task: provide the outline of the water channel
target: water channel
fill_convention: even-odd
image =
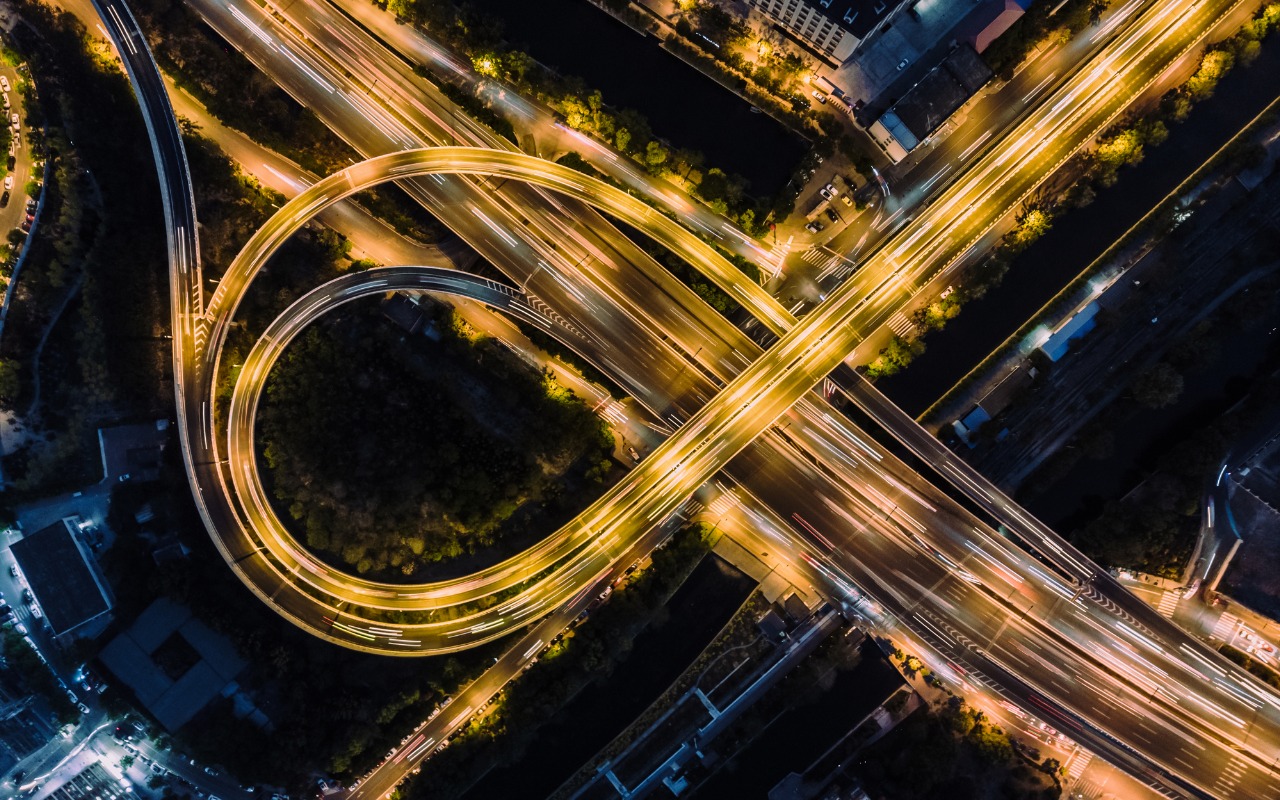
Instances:
[[[769,116],[752,112],[749,103],[660,47],[655,36],[643,36],[584,0],[472,0],[472,5],[503,21],[507,42],[564,75],[583,77],[588,87],[601,90],[605,103],[617,109],[632,108],[647,117],[656,135],[676,146],[704,152],[707,164],[749,179],[751,195],[766,196],[781,190],[808,145]]]
[[[576,769],[621,732],[675,680],[730,619],[755,588],[754,581],[715,555],[706,556],[667,603],[665,622],[648,627],[637,636],[631,653],[611,674],[586,687],[548,723],[516,761],[490,771],[466,793],[467,800],[507,797],[545,797],[571,776]]]

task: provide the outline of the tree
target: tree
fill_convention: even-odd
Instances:
[[[1177,402],[1184,389],[1184,378],[1170,365],[1164,362],[1160,362],[1143,371],[1135,380],[1131,391],[1134,401],[1145,408],[1154,409],[1165,408]]]
[[[697,151],[683,148],[678,148],[672,155],[673,168],[683,176],[687,178],[690,172],[694,170],[700,170],[704,164],[705,158],[702,153]]]
[[[616,131],[614,141],[618,150],[624,153],[630,152],[631,133],[626,127],[619,127]]]
[[[7,405],[16,399],[20,390],[20,383],[18,370],[19,366],[16,361],[9,359],[0,359],[0,403]]]
[[[656,140],[652,140],[646,145],[645,160],[646,167],[651,174],[657,175],[661,173],[663,166],[668,160],[669,153],[666,147]]]

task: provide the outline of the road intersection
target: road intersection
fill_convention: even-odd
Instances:
[[[534,566],[527,566],[521,571],[508,568],[506,578],[507,584],[503,589],[511,589],[550,570],[544,581],[550,581],[551,590],[541,612],[531,611],[528,618],[533,618],[538,613],[543,613],[553,607],[552,598],[565,599],[573,594],[569,589],[578,589],[600,574],[611,563],[615,563],[635,540],[651,531],[656,523],[667,516],[686,496],[731,461],[733,456],[741,452],[746,453],[751,443],[768,430],[775,419],[783,415],[807,394],[814,384],[842,363],[850,351],[860,340],[858,332],[868,315],[873,321],[877,313],[883,316],[885,308],[892,308],[893,303],[900,300],[902,290],[910,281],[904,282],[903,276],[897,275],[895,269],[869,292],[857,281],[850,282],[846,287],[853,287],[829,298],[824,305],[800,322],[789,321],[780,317],[774,318],[779,330],[791,330],[758,359],[729,380],[720,394],[710,400],[662,446],[612,492],[586,512],[586,519],[580,518],[577,530],[576,554],[570,557],[578,560],[564,566],[558,566],[559,559],[553,559]],[[225,477],[225,468],[217,457],[217,436],[213,429],[213,416],[208,399],[214,395],[210,392],[218,373],[210,364],[216,364],[218,348],[213,344],[218,338],[218,320],[229,319],[234,310],[235,303],[229,299],[246,288],[252,276],[237,272],[235,267],[224,278],[219,289],[220,294],[213,297],[207,310],[199,302],[199,289],[190,289],[191,277],[191,250],[185,248],[186,236],[194,237],[194,229],[189,229],[191,233],[184,233],[180,225],[170,222],[170,231],[179,231],[171,245],[171,253],[176,253],[175,264],[175,285],[187,283],[187,291],[174,293],[175,330],[182,332],[183,336],[175,336],[175,367],[187,372],[179,382],[180,410],[184,400],[190,399],[198,401],[200,405],[192,405],[187,408],[186,426],[190,426],[192,433],[187,439],[189,455],[191,447],[195,447],[195,453],[207,457],[203,462],[190,455],[193,474],[197,479],[195,486],[197,497],[201,499],[202,508],[207,508],[208,498],[204,496],[212,489],[229,493]],[[886,510],[882,506],[883,519],[872,507],[865,505],[860,509],[861,530],[875,529],[881,532],[887,540],[903,551],[883,560],[888,572],[897,572],[908,584],[920,582],[891,565],[905,566],[910,562],[928,573],[931,564],[933,573],[937,573],[940,564],[943,577],[931,585],[923,584],[924,595],[936,598],[940,591],[965,596],[969,602],[980,602],[971,598],[990,593],[990,587],[1000,584],[1012,587],[1015,592],[1019,590],[1010,579],[1011,574],[1021,571],[1029,577],[1025,578],[1018,577],[1016,583],[1025,586],[1028,580],[1036,581],[1051,587],[1063,588],[1064,584],[1060,576],[1046,574],[1036,563],[1036,559],[1027,558],[1024,554],[1013,553],[1012,548],[1003,545],[995,554],[989,553],[983,558],[971,558],[964,555],[948,555],[931,542],[903,547],[904,542],[930,533],[909,513],[899,510],[905,507],[914,492],[916,497],[917,508],[930,507],[930,500],[920,499],[918,493],[899,483],[893,499],[899,501],[893,504],[887,494],[879,493],[892,507]],[[1211,759],[1204,753],[1199,755],[1205,764],[1193,768],[1173,766],[1178,757],[1156,755],[1152,760],[1160,764],[1162,774],[1151,773],[1154,780],[1169,779],[1171,775],[1187,775],[1189,770],[1194,776],[1189,783],[1183,783],[1179,788],[1193,794],[1209,794],[1207,787],[1212,785],[1207,776],[1199,773],[1213,768],[1215,762],[1231,763],[1236,756],[1220,751],[1241,750],[1253,758],[1252,774],[1242,773],[1261,788],[1275,777],[1258,765],[1271,762],[1269,756],[1274,754],[1274,737],[1269,732],[1275,728],[1271,718],[1275,709],[1274,700],[1258,706],[1251,706],[1256,717],[1266,717],[1260,721],[1267,723],[1268,729],[1245,736],[1242,744],[1231,731],[1224,732],[1215,725],[1211,733],[1226,742],[1214,742],[1216,755]],[[1146,664],[1157,672],[1169,675],[1162,667],[1154,667],[1146,660],[1152,655],[1148,652],[1134,653],[1137,659],[1129,659],[1119,652],[1124,648],[1117,648],[1117,642],[1134,651],[1133,645],[1125,644],[1124,639],[1106,630],[1104,626],[1112,620],[1103,619],[1103,626],[1091,623],[1096,629],[1090,638],[1098,639],[1099,656],[1088,657],[1076,650],[1070,657],[1082,662],[1081,667],[1083,673],[1097,672],[1099,676],[1095,680],[1103,681],[1102,686],[1074,687],[1075,691],[1065,690],[1049,690],[1046,694],[1056,697],[1054,705],[1058,714],[1064,713],[1061,707],[1076,708],[1070,714],[1088,716],[1081,708],[1081,698],[1092,694],[1105,693],[1106,681],[1115,679],[1106,677],[1108,658],[1131,662],[1125,667],[1134,671],[1133,681],[1137,682],[1144,678],[1150,680],[1152,672],[1142,666],[1134,667],[1133,663]],[[1009,205],[1011,197],[1021,196],[1015,192],[1020,189],[1023,196],[1027,190],[1025,181],[1034,179],[1036,169],[1043,170],[1049,165],[1038,159],[1037,153],[1042,147],[1047,151],[1051,151],[1055,142],[1069,154],[1083,140],[1092,129],[1079,125],[1080,130],[1074,130],[1070,136],[1061,132],[1045,133],[1045,139],[1037,141],[1024,136],[1019,139],[1014,153],[992,153],[996,173],[1011,157],[1014,163],[1010,168],[1021,167],[1025,173],[1022,184],[1015,180],[1010,181],[1003,177],[997,182],[997,186],[1005,186],[1009,196],[996,195],[992,201],[993,205],[990,211],[1001,210]],[[982,648],[972,646],[973,641],[993,643],[1005,628],[1015,629],[1021,627],[1017,619],[1004,619],[1002,628],[983,638],[976,639],[969,635],[972,631],[970,627],[960,630],[951,626],[950,615],[966,616],[951,602],[943,601],[936,611],[926,611],[923,616],[917,615],[920,625],[934,630],[939,638],[937,642],[939,648],[964,654],[968,651],[967,658],[991,662]],[[894,239],[880,253],[889,252],[888,260],[893,267],[895,259],[901,258],[900,263],[925,263],[935,265],[948,262],[940,258],[941,252],[957,246],[956,242],[948,240],[939,233],[928,233],[925,225],[921,223],[907,227],[901,236]],[[1139,758],[1134,746],[1113,738],[1115,745],[1108,747],[1105,738],[1110,734],[1103,734],[1099,738],[1095,733],[1095,745],[1113,759],[1135,765],[1139,770],[1148,768],[1143,766],[1146,759]],[[1106,102],[1119,102],[1118,92],[1100,91],[1097,85],[1084,84],[1076,89],[1076,95],[1066,95],[1079,104],[1083,104],[1086,94],[1097,99],[1100,107],[1098,113],[1104,124],[1119,111],[1109,112]],[[1166,47],[1173,47],[1149,27],[1144,33],[1149,37],[1147,41],[1133,40],[1133,60],[1140,61],[1146,57],[1158,58],[1167,57],[1168,53],[1156,53],[1156,44],[1163,42]],[[471,618],[464,621],[470,624],[466,629],[461,628],[459,623],[453,622],[455,630],[464,630],[469,641],[482,641],[497,635],[503,624],[522,624],[518,617],[510,622],[475,630],[476,625],[488,625],[489,620],[475,624]],[[1180,708],[1160,709],[1158,716],[1165,717],[1173,727],[1195,727],[1198,723],[1195,714],[1183,714]],[[304,194],[294,203],[282,210],[281,216],[287,211],[294,215],[309,214],[322,204]],[[855,566],[841,562],[847,560],[847,554],[836,550],[843,550],[848,543],[842,541],[840,548],[832,547],[828,555],[834,563],[833,571],[845,572],[853,570]],[[1069,575],[1074,568],[1093,575],[1096,568],[1071,556],[1068,560],[1064,552],[1064,559],[1074,563],[1058,564],[1058,569],[1064,569]],[[232,511],[228,516],[219,520],[212,519],[212,514],[205,517],[215,532],[228,530],[217,526],[217,522],[229,522],[243,528],[245,521]],[[1047,635],[1043,623],[1034,621],[1027,624],[1025,635],[1028,640]],[[228,559],[240,564],[260,562],[267,565],[268,559],[258,558],[252,553],[240,553]],[[1153,25],[1167,27],[1168,15],[1182,9],[1174,3],[1156,7],[1164,10],[1165,16],[1156,19]],[[948,214],[955,212],[957,197],[947,202],[949,195],[945,195],[931,206],[935,209],[945,209]],[[1169,681],[1170,688],[1164,688],[1165,680],[1153,684],[1157,687],[1147,700],[1157,699],[1162,691],[1172,692],[1177,690],[1176,682]],[[1213,682],[1209,672],[1193,668],[1189,677],[1193,684],[1196,680]],[[901,616],[905,618],[920,601],[893,602],[894,606],[902,610]],[[1098,71],[1090,77],[1099,83],[1111,82],[1117,86],[1122,82],[1114,80],[1115,76]],[[833,422],[831,430],[835,436],[857,436],[848,430],[848,426]],[[313,595],[307,599],[314,604],[327,605],[335,612],[330,595],[318,597]],[[1115,610],[1106,608],[1104,602],[1099,602],[1088,609],[1087,616]],[[1224,691],[1215,688],[1209,693],[1215,696],[1211,702],[1220,709]],[[1003,615],[1009,617],[1011,611],[1024,613],[1022,622],[1026,622],[1029,609],[1021,609],[1015,606],[1004,610]],[[1037,703],[1034,696],[1022,696],[1021,700],[1032,708],[1033,713],[1043,713],[1034,707]],[[1060,636],[1080,636],[1082,631],[1069,625]],[[269,594],[259,591],[260,595],[278,608],[274,591]],[[893,588],[878,585],[876,594],[883,592],[892,597],[896,594]],[[158,152],[165,149],[165,143],[159,140],[153,130],[153,140]],[[869,573],[861,585],[876,585],[877,577]],[[1143,692],[1130,687],[1118,689],[1140,698]],[[278,577],[287,573],[297,578],[299,571],[288,568],[281,572],[277,572]],[[1189,36],[1189,40],[1179,43],[1182,49],[1192,46],[1197,39]],[[208,339],[206,328],[212,316],[213,340]],[[129,50],[129,34],[125,32],[123,37],[117,41],[124,41],[124,50]],[[399,166],[404,166],[407,160],[421,155],[412,151],[402,155],[407,159]],[[1047,592],[1043,586],[1026,588],[1034,594]],[[465,597],[468,592],[478,591],[477,586],[464,587],[460,595]],[[1001,683],[1005,684],[1016,683],[1018,679],[1008,674]],[[1048,601],[1048,607],[1063,605],[1063,598]],[[1114,723],[1105,722],[1095,730],[1100,733],[1107,727],[1114,727]],[[395,164],[393,156],[391,161],[379,163],[388,170]],[[495,607],[510,613],[513,606],[501,604]],[[833,448],[829,457],[838,460],[841,456]],[[980,586],[980,590],[966,589],[963,586],[974,586],[970,579]],[[1131,727],[1123,738],[1132,739],[1135,734]],[[1140,636],[1147,626],[1139,624],[1135,628]],[[1062,699],[1064,692],[1068,695],[1077,694],[1081,696],[1066,700]],[[612,538],[602,538],[601,531],[610,530]],[[367,169],[370,162],[351,168],[355,170]],[[985,662],[988,674],[996,673],[996,669]],[[651,219],[666,219],[655,212],[650,212]],[[930,497],[936,502],[932,504],[936,513],[942,502]],[[449,154],[458,159],[464,158],[460,152],[454,151]],[[1066,599],[1070,601],[1080,600],[1080,596],[1070,597],[1069,589]],[[895,241],[901,242],[897,251],[890,251]],[[199,481],[201,477],[217,478],[212,482]],[[202,410],[195,416],[190,413],[196,406]],[[1132,709],[1136,715],[1141,718],[1140,706]],[[978,620],[967,620],[964,625],[973,626]],[[306,626],[314,630],[316,626],[312,619]],[[1208,661],[1206,666],[1218,669],[1213,661]],[[505,603],[519,602],[522,598],[515,597]],[[1119,698],[1119,708],[1129,702]],[[141,85],[139,78],[135,77],[135,89]],[[368,281],[382,280],[382,277],[368,277]],[[347,639],[348,646],[362,646]],[[434,607],[429,604],[414,610],[428,609]],[[850,443],[847,438],[843,446],[850,450]],[[928,581],[937,578],[937,574],[929,574]],[[911,532],[911,527],[920,527],[920,532]],[[867,270],[862,274],[875,275],[875,271]],[[206,313],[193,313],[193,309],[202,309]],[[815,529],[813,533],[821,539],[822,534]],[[1091,665],[1083,664],[1091,658],[1095,663]],[[1060,136],[1064,141],[1059,143],[1053,136]],[[1071,647],[1065,643],[1061,645],[1069,652]],[[996,614],[995,621],[999,624],[1001,614]],[[958,215],[962,221],[968,214],[962,213]],[[384,177],[395,178],[396,174],[390,173]],[[603,564],[599,571],[590,568]],[[436,597],[425,598],[431,602],[437,601]],[[993,533],[985,536],[993,542]],[[1151,642],[1152,646],[1159,650],[1160,645]],[[108,8],[108,15],[115,6],[111,4]],[[981,232],[983,226],[979,225],[974,230]],[[1077,573],[1071,576],[1079,580],[1081,576]],[[1245,692],[1250,688],[1245,678]],[[424,598],[415,598],[413,602],[421,602]],[[387,591],[382,588],[376,588],[371,591]],[[1168,635],[1168,631],[1160,631],[1162,636]],[[991,194],[989,184],[985,194]],[[876,547],[883,547],[885,542],[880,542]],[[193,376],[199,377],[199,381],[192,381]],[[373,622],[378,625],[383,621],[379,619]],[[1138,748],[1149,749],[1139,743]],[[866,554],[857,550],[859,557]],[[1048,702],[1041,696],[1040,703]],[[1200,6],[1202,13],[1208,7]],[[1089,724],[1098,724],[1096,718]],[[406,170],[401,174],[408,175],[410,170]],[[852,526],[859,524],[851,519]],[[1233,702],[1229,700],[1223,701],[1229,705]],[[1128,65],[1116,63],[1116,67]],[[860,537],[865,541],[872,537]],[[878,460],[885,459],[882,453]],[[1056,624],[1053,619],[1047,624]],[[1184,16],[1191,8],[1183,11]],[[575,580],[565,580],[566,576]],[[363,591],[369,587],[359,587]],[[350,610],[343,608],[344,614]],[[965,659],[963,655],[956,660]],[[183,346],[189,343],[189,349]],[[366,625],[366,634],[370,631]],[[1183,663],[1183,672],[1187,671]],[[263,238],[270,238],[270,233]],[[526,605],[533,605],[526,600]],[[575,571],[569,572],[571,566]],[[964,645],[966,639],[970,644]],[[195,387],[196,382],[202,385]],[[1097,127],[1096,118],[1093,123]]]

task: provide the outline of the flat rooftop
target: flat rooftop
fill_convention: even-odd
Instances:
[[[923,140],[939,127],[992,77],[992,73],[970,45],[964,44],[954,49],[939,66],[932,70],[893,107],[892,111],[918,140]]]
[[[812,6],[835,24],[843,27],[859,39],[863,39],[876,26],[907,0],[805,0],[808,5]]]
[[[64,519],[39,530],[12,544],[11,549],[21,572],[55,634],[60,636],[111,610],[111,603],[105,587],[91,561],[91,557],[76,539],[72,524]]]
[[[109,671],[131,688],[139,701],[170,731],[183,726],[208,704],[233,685],[234,677],[247,666],[227,638],[215,632],[193,616],[189,609],[162,597],[153,602],[128,629],[110,642],[100,655],[100,659]]]

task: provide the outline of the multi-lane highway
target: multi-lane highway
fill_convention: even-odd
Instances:
[[[855,302],[851,309],[847,296],[843,298],[834,297],[818,312],[794,327],[784,340],[766,355],[763,364],[759,362],[746,370],[719,397],[707,404],[695,419],[704,427],[686,426],[652,456],[633,474],[635,478],[624,483],[608,500],[615,505],[613,515],[638,516],[648,509],[657,509],[657,516],[645,519],[647,531],[672,503],[676,503],[723,464],[732,453],[744,447],[768,426],[769,422],[807,392],[808,388],[825,374],[822,370],[829,363],[834,367],[844,355],[840,350],[841,340],[857,334],[840,330],[822,336],[811,321],[824,314],[828,323],[833,320],[850,321],[859,307]],[[1044,573],[1022,554],[1011,552],[984,553],[983,559],[975,559],[967,554],[947,555],[943,550],[935,548],[932,542],[916,544],[910,541],[920,536],[933,536],[931,528],[920,524],[917,517],[928,515],[930,506],[936,516],[940,506],[933,505],[900,483],[889,489],[892,494],[878,493],[886,505],[882,506],[875,498],[867,506],[867,493],[851,499],[843,498],[845,506],[853,504],[857,516],[851,514],[847,524],[835,526],[845,530],[845,538],[828,555],[842,571],[853,571],[853,566],[838,564],[842,560],[848,560],[848,555],[855,552],[860,558],[870,555],[865,551],[891,542],[900,552],[892,552],[893,557],[880,559],[886,568],[882,575],[897,573],[909,588],[916,580],[911,571],[917,571],[918,576],[932,582],[939,572],[944,576],[936,582],[915,584],[925,590],[919,599],[909,589],[904,596],[901,583],[896,588],[881,585],[874,574],[866,575],[867,583],[896,600],[893,604],[904,617],[914,608],[928,602],[932,608],[922,608],[926,615],[920,618],[920,624],[933,624],[941,634],[936,646],[945,651],[957,650],[962,654],[968,649],[958,636],[971,642],[993,642],[1003,634],[1018,639],[1023,637],[1034,646],[1037,639],[1054,638],[1041,628],[1042,623],[1024,617],[1021,624],[1016,618],[1009,619],[1009,607],[1003,608],[1003,614],[988,615],[989,621],[1000,623],[1002,627],[995,630],[987,637],[975,639],[968,635],[976,624],[975,620],[969,619],[965,609],[936,595],[942,590],[952,598],[969,594],[970,598],[982,595],[987,590],[965,589],[976,585],[987,587],[1002,582],[1013,587],[1008,570],[1016,570],[1028,574],[1030,579],[1044,585],[1014,588],[1014,592],[1026,590],[1034,594],[1062,587],[1055,577]],[[1095,635],[1099,649],[1092,665],[1078,653],[1072,653],[1070,646],[1060,642],[1055,646],[1062,648],[1068,657],[1058,669],[1080,669],[1079,675],[1087,675],[1092,670],[1098,673],[1097,684],[1075,688],[1074,696],[1068,703],[1057,700],[1052,704],[1060,714],[1062,705],[1079,708],[1080,699],[1096,698],[1100,694],[1105,698],[1113,681],[1108,676],[1114,674],[1105,662],[1110,658],[1127,664],[1144,663],[1145,653],[1136,653],[1136,660],[1127,656],[1116,646],[1117,636],[1107,625],[1110,621],[1100,605],[1090,606],[1086,606],[1089,615],[1099,615],[1103,621]],[[1199,759],[1203,763],[1202,772],[1221,766],[1222,774],[1234,776],[1237,783],[1244,779],[1264,790],[1271,776],[1233,765],[1232,756],[1222,758],[1219,747],[1211,758],[1201,753]],[[842,446],[831,450],[829,458],[849,460],[848,453],[858,451],[857,437],[847,427],[833,422],[832,435],[856,437],[852,440],[846,438]],[[1142,694],[1130,688],[1116,687],[1110,692],[1119,708]],[[1164,716],[1172,719],[1171,731],[1188,723],[1178,715],[1163,710],[1149,723],[1165,727]],[[1177,774],[1185,770],[1173,765],[1180,758],[1172,753],[1153,755],[1156,761]],[[1130,727],[1124,734],[1126,739],[1145,738],[1136,730],[1145,727],[1141,719],[1135,723],[1131,720],[1127,723]],[[193,429],[200,430],[202,438],[212,425],[206,405],[202,411],[203,421],[194,424]],[[1053,678],[1044,678],[1033,665],[1028,670],[1036,684],[1052,684]],[[637,527],[636,519],[625,519],[613,524],[613,528]],[[1138,677],[1150,677],[1151,673],[1147,666],[1130,667]],[[238,288],[224,281],[220,291],[231,297]],[[821,541],[834,534],[814,528],[811,533]],[[969,660],[987,657],[981,647],[969,653]],[[1210,785],[1205,775],[1198,775],[1192,780],[1203,788]],[[1260,744],[1247,742],[1247,736],[1245,743],[1236,746],[1247,751],[1256,750]],[[616,505],[619,496],[635,502],[632,508]],[[1064,635],[1079,635],[1080,631],[1068,624]],[[1050,690],[1049,695],[1061,698],[1063,693],[1072,694],[1069,687],[1061,692]],[[1140,701],[1134,709],[1149,705],[1149,701],[1160,695],[1158,691],[1146,701]],[[1111,748],[1110,754],[1119,760],[1125,760],[1124,753]],[[203,367],[200,371],[211,383],[213,371]],[[1069,596],[1049,601],[1048,606],[1061,605]],[[950,627],[951,622],[964,617],[963,628]],[[584,568],[578,581],[584,583],[591,571]],[[1015,661],[1023,660],[1010,648],[1008,657]],[[1106,722],[1104,728],[1124,728],[1118,723]],[[1035,697],[1020,697],[1031,706],[1035,706]],[[1078,646],[1091,640],[1088,636],[1074,640]],[[1161,690],[1172,693],[1179,688],[1170,681],[1171,688]],[[1011,676],[1002,676],[1009,684],[1018,680]],[[948,243],[935,245],[935,250],[944,250]],[[970,599],[981,608],[986,601]],[[911,527],[920,527],[919,534],[911,534]],[[1094,709],[1093,717],[1108,715]],[[1209,673],[1201,671],[1199,678],[1202,682]],[[988,667],[988,674],[998,674],[995,668]],[[874,531],[880,535],[857,536]],[[923,255],[935,256],[932,251],[922,251]],[[1058,132],[1069,141],[1071,134]],[[869,453],[875,449],[862,443]],[[984,565],[987,561],[993,562],[991,569]],[[234,309],[234,303],[227,303],[226,308]],[[839,466],[840,471],[847,472],[847,466]],[[175,356],[183,352],[175,347]],[[614,561],[621,553],[612,553]],[[878,464],[883,454],[876,454]],[[1158,750],[1154,741],[1149,747]],[[1106,751],[1105,742],[1098,746]],[[1019,161],[1025,165],[1025,154]],[[803,494],[805,490],[801,487],[797,494]],[[1250,689],[1246,681],[1243,691]],[[1222,695],[1220,689],[1211,694]],[[175,302],[175,311],[182,306]],[[778,447],[773,447],[775,453],[782,450]],[[1148,747],[1139,744],[1145,753]],[[1193,677],[1190,683],[1194,685],[1197,679]],[[1034,605],[1025,612],[1028,616]],[[194,349],[200,345],[193,341]],[[597,523],[610,521],[597,519]],[[1083,131],[1073,131],[1078,136]],[[844,304],[832,302],[839,299]],[[860,545],[869,541],[872,545]],[[611,527],[602,525],[601,530]],[[996,610],[1002,611],[997,603]],[[225,312],[219,311],[216,317]]]

